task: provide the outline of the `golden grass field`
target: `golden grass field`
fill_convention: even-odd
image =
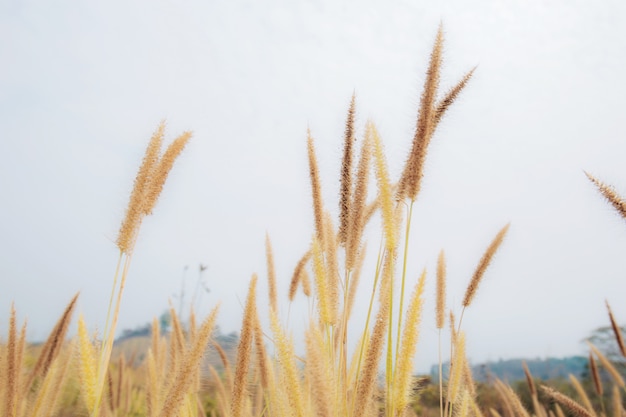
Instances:
[[[153,321],[151,340],[137,340],[129,351],[146,352],[140,359],[114,353],[114,340],[125,282],[143,218],[151,214],[170,171],[192,134],[183,132],[164,149],[165,125],[161,124],[151,138],[137,175],[118,237],[119,258],[113,282],[106,324],[101,334],[90,334],[83,319],[79,315],[77,337],[66,339],[79,295],[73,296],[44,344],[32,347],[25,341],[25,326],[16,322],[15,310],[11,307],[8,334],[0,346],[0,416],[112,416],[189,417],[206,415],[236,417],[259,416],[379,416],[502,417],[625,416],[622,398],[625,385],[620,373],[598,348],[590,344],[590,385],[572,377],[565,393],[536,380],[525,367],[528,395],[524,396],[499,379],[487,387],[474,382],[464,348],[468,337],[461,324],[496,253],[504,247],[509,225],[503,225],[485,250],[467,286],[457,318],[446,303],[446,253],[441,250],[434,275],[407,276],[410,244],[409,235],[414,205],[419,195],[429,143],[447,111],[473,76],[473,68],[449,89],[442,92],[439,83],[444,36],[440,27],[433,47],[419,108],[414,138],[399,179],[390,178],[382,140],[373,121],[366,122],[364,138],[355,138],[356,99],[353,95],[346,117],[337,219],[333,219],[322,196],[315,141],[309,132],[307,146],[315,228],[308,251],[295,266],[286,301],[278,297],[271,239],[266,239],[267,276],[269,292],[267,305],[259,305],[256,274],[250,279],[235,361],[228,359],[228,354],[211,339],[220,307],[201,320],[192,315],[185,325],[172,308],[172,332],[162,335],[157,319]],[[450,333],[451,346],[440,346],[440,378],[437,386],[418,379],[413,372],[427,278],[436,280],[436,329]],[[278,312],[279,303],[290,302],[300,290],[305,294],[311,307],[308,327],[304,333],[305,352],[299,353]],[[363,229],[375,215],[381,217],[380,241],[373,242],[376,270],[362,270],[366,255]],[[626,218],[626,203],[609,187],[588,174],[603,196]],[[368,310],[357,313],[364,321],[354,320],[354,298],[359,285],[371,285]],[[610,321],[623,356],[626,352],[616,320],[607,304]],[[217,352],[223,362],[219,368],[202,360],[209,348]],[[261,327],[258,309],[268,309],[270,328]],[[348,343],[348,328],[358,330],[358,343]],[[450,374],[442,375],[442,362],[450,360]],[[376,184],[368,183],[372,172]],[[428,406],[420,399],[430,397]]]

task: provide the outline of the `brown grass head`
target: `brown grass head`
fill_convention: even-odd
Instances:
[[[366,222],[366,211],[370,164],[372,152],[371,136],[366,135],[362,143],[356,175],[356,182],[352,198],[350,220],[348,227],[346,247],[346,267],[349,271],[353,268],[361,242],[361,238]]]
[[[578,395],[582,403],[589,413],[594,415],[596,414],[590,401],[585,390],[580,382],[573,374],[569,374],[569,378],[571,383]]]
[[[324,235],[326,240],[324,243],[324,251],[327,271],[328,287],[329,305],[332,323],[336,323],[338,318],[340,283],[339,282],[339,265],[337,256],[338,246],[337,234],[334,227],[330,213],[327,210],[324,214]]]
[[[421,321],[423,305],[423,296],[426,278],[426,270],[424,270],[421,275],[416,285],[410,300],[409,305],[405,314],[406,318],[400,343],[399,355],[396,359],[396,368],[394,372],[394,381],[393,385],[394,393],[393,397],[394,405],[399,413],[403,413],[409,403],[412,393],[413,358],[415,353],[419,336],[419,326]]]
[[[268,280],[268,286],[270,306],[274,311],[278,311],[278,304],[276,284],[276,276],[273,251],[269,235],[266,232],[265,248],[266,246],[266,257]]]
[[[448,385],[448,392],[447,397],[449,402],[453,403],[457,403],[459,399],[459,395],[462,390],[463,381],[462,377],[465,366],[466,357],[465,342],[465,336],[463,332],[460,332],[454,339],[454,357],[451,364],[450,375]]]
[[[396,248],[397,244],[396,233],[397,235],[393,204],[392,190],[382,142],[375,125],[370,120],[366,127],[366,136],[370,136],[373,146],[373,152],[376,176],[378,187],[378,194],[381,206],[381,210],[383,222],[383,230],[385,238],[385,244],[387,249]]]
[[[436,325],[437,329],[442,329],[445,323],[446,281],[446,265],[445,254],[442,249],[438,257],[437,267],[436,290]]]
[[[500,387],[499,391],[508,401],[511,407],[512,407],[513,415],[517,417],[530,417],[529,413],[522,404],[519,397],[511,387],[499,380],[495,383]]]
[[[275,352],[283,377],[283,381],[290,408],[288,415],[299,417],[305,417],[304,399],[301,391],[301,379],[294,360],[296,357],[292,340],[286,336],[284,331],[281,327],[278,316],[270,311],[270,319],[272,331],[274,338]]]
[[[589,353],[588,360],[594,386],[596,393],[601,398],[603,394],[603,386],[595,359],[591,353]]]
[[[355,119],[355,95],[353,94],[348,111],[344,136],[344,144],[342,164],[341,168],[340,199],[339,205],[340,211],[339,238],[338,239],[340,244],[345,244],[347,239],[348,229],[351,222],[350,218],[351,210],[352,177],[353,146],[355,139],[354,125]]]
[[[80,315],[78,325],[78,339],[79,361],[80,363],[79,372],[81,384],[81,390],[85,403],[90,411],[94,410],[98,401],[97,378],[97,370],[98,368],[95,349],[89,336],[86,325],[82,316]]]
[[[419,192],[423,173],[423,165],[426,157],[427,149],[431,137],[434,130],[435,112],[434,106],[440,79],[440,70],[442,58],[443,34],[443,30],[440,25],[433,47],[424,87],[421,97],[417,123],[411,151],[403,169],[396,198],[400,200],[406,198],[414,200]]]
[[[264,336],[260,321],[255,306],[254,327],[254,339],[255,351],[257,358],[259,372],[260,376],[261,385],[265,390],[269,387],[271,382],[270,371],[270,365],[264,342]]]
[[[623,388],[626,387],[624,380],[619,372],[615,367],[597,347],[590,342],[588,340],[587,343],[591,349],[593,353],[597,356],[600,361],[602,365],[607,371],[616,384]]]
[[[524,372],[531,395],[531,396],[535,397],[537,394],[537,392],[533,377],[525,361],[522,361],[522,364]]]
[[[323,204],[321,192],[321,186],[319,170],[317,159],[315,152],[314,140],[309,129],[307,132],[307,147],[309,166],[309,174],[311,183],[313,203],[314,217],[315,227],[317,238],[320,242],[324,242],[323,212]]]
[[[388,295],[390,288],[391,280],[381,281],[381,293],[379,309],[377,314],[372,332],[368,342],[360,375],[356,389],[354,416],[360,416],[365,414],[373,400],[374,391],[379,364],[385,342],[389,319],[390,307],[390,301]]]
[[[622,218],[626,220],[626,201],[621,197],[617,193],[613,187],[602,182],[597,179],[590,174],[586,172],[584,173],[592,183],[594,183],[600,192],[617,211]]]
[[[613,412],[612,417],[623,417],[624,415],[624,410],[623,408],[621,394],[619,389],[615,384],[612,389],[612,410]]]
[[[508,224],[501,229],[492,241],[482,257],[466,290],[462,304],[464,307],[468,307],[474,298],[479,285],[491,261],[501,244],[509,228],[510,224]]]
[[[12,302],[9,323],[9,332],[6,350],[6,374],[4,384],[5,384],[4,415],[8,417],[15,417],[17,410],[17,393],[19,368],[17,363],[18,333],[17,335],[16,312]]]
[[[215,322],[217,317],[218,307],[215,307],[202,323],[198,331],[195,339],[186,350],[174,374],[173,381],[166,396],[159,417],[171,417],[179,415],[179,410],[185,397],[193,386],[199,371],[199,365],[214,328]]]
[[[333,318],[330,293],[329,284],[324,258],[323,249],[321,243],[314,236],[312,244],[312,251],[313,263],[315,286],[316,290],[320,321],[327,324],[333,324]]]
[[[293,301],[299,284],[301,284],[302,278],[302,274],[306,273],[305,268],[306,264],[311,256],[311,252],[309,249],[302,257],[298,262],[295,268],[291,278],[288,296],[289,300]]]
[[[456,85],[447,92],[443,99],[440,100],[435,106],[435,111],[433,125],[433,132],[437,126],[448,109],[453,103],[460,94],[461,92],[466,86],[475,71],[476,66],[467,73],[464,76]]]
[[[256,288],[257,276],[253,275],[250,284],[244,312],[239,344],[237,350],[237,357],[235,369],[235,375],[232,393],[231,413],[233,417],[238,417],[242,415],[245,395],[247,390],[247,374],[251,356],[256,310]]]
[[[126,215],[121,225],[117,240],[117,245],[121,252],[127,253],[132,250],[132,246],[138,225],[139,225],[145,204],[146,191],[152,179],[153,174],[158,161],[164,134],[165,123],[161,122],[157,129],[151,138],[138,172],[135,179],[134,185],[127,208]]]
[[[608,302],[609,301],[605,301],[609,316],[611,324],[618,346],[623,357],[626,357],[626,346],[625,346],[621,330],[617,323],[615,319],[611,308]]]
[[[541,388],[543,393],[550,398],[565,407],[573,416],[578,417],[595,417],[595,414],[591,413],[582,406],[575,401],[569,397],[547,386],[543,385]]]
[[[37,377],[45,377],[53,361],[59,354],[65,340],[71,319],[79,294],[80,293],[76,293],[67,306],[48,337],[34,366],[27,382],[24,387],[24,394],[28,391]]]
[[[327,356],[324,338],[317,324],[311,323],[305,335],[307,362],[306,370],[310,377],[311,388],[314,406],[318,417],[329,417],[333,415],[333,396],[334,374]]]
[[[169,146],[165,152],[161,157],[155,168],[153,176],[146,190],[145,204],[142,211],[147,215],[151,214],[161,193],[167,178],[176,160],[183,150],[192,136],[192,132],[182,132]]]

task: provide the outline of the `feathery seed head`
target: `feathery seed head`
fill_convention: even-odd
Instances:
[[[622,332],[615,319],[612,311],[608,301],[605,301],[609,316],[613,332],[617,342],[618,346],[623,357],[626,357],[626,347],[623,339]]]
[[[419,107],[417,124],[411,150],[402,173],[396,197],[399,200],[406,198],[414,200],[419,192],[423,175],[423,167],[426,156],[428,146],[434,130],[435,124],[435,110],[434,106],[440,79],[440,69],[442,57],[443,35],[443,29],[440,25],[433,48]]]
[[[596,417],[588,411],[581,405],[567,396],[549,387],[542,385],[541,388],[545,395],[562,405],[571,412],[573,416],[578,417]]]
[[[445,254],[443,250],[441,250],[438,258],[437,269],[436,294],[436,327],[441,330],[444,326],[445,318],[445,307],[446,285],[446,267]]]
[[[323,249],[321,244],[315,236],[312,243],[312,250],[313,262],[314,276],[318,302],[320,319],[322,323],[332,324],[331,304],[329,284],[324,260]]]
[[[366,221],[366,211],[369,173],[371,156],[372,151],[371,136],[367,134],[362,143],[356,177],[356,181],[351,204],[350,203],[351,211],[349,215],[349,221],[346,239],[346,267],[350,271],[354,266],[360,244],[361,238]]]
[[[433,125],[433,131],[434,131],[444,115],[447,110],[452,104],[456,99],[467,84],[475,71],[476,67],[474,67],[451,89],[447,93],[435,106],[435,111]]]
[[[324,242],[323,211],[323,207],[319,171],[313,138],[311,135],[310,130],[307,130],[307,146],[309,165],[309,170],[312,192],[314,215],[315,227],[317,238],[320,242]]]
[[[78,344],[80,365],[80,369],[81,389],[86,406],[90,411],[94,411],[98,401],[97,374],[98,367],[94,347],[90,339],[83,316],[80,315],[78,325],[78,336],[79,340]]]
[[[143,208],[143,213],[147,215],[151,214],[161,193],[166,180],[173,166],[175,161],[184,149],[192,135],[192,132],[184,132],[172,142],[160,159],[154,170],[153,176],[146,191],[145,204]]]
[[[369,121],[366,127],[366,136],[370,137],[373,144],[376,177],[378,185],[381,207],[386,246],[388,249],[397,247],[396,229],[393,206],[392,189],[389,178],[387,164],[385,160],[383,147],[381,139],[373,122]]]
[[[268,234],[266,232],[266,239],[265,243],[266,249],[266,258],[268,277],[268,286],[269,294],[270,306],[273,310],[277,311],[278,307],[277,292],[276,287],[276,276],[275,269],[273,252],[271,242]]]
[[[121,252],[128,253],[132,250],[132,246],[144,208],[147,189],[154,173],[155,168],[158,162],[164,134],[165,124],[163,120],[152,136],[149,143],[135,180],[133,189],[130,198],[125,217],[120,228],[117,240],[117,244]]]
[[[595,390],[597,395],[602,398],[603,392],[603,385],[601,380],[596,362],[593,355],[590,352],[588,358],[589,368],[591,372]]]
[[[597,179],[590,174],[586,172],[584,173],[590,181],[594,183],[600,192],[618,212],[620,216],[624,219],[626,219],[626,201],[621,197],[617,193],[613,187],[602,182]]]
[[[309,249],[303,256],[299,261],[296,266],[294,270],[290,284],[288,297],[291,302],[294,299],[298,284],[302,281],[302,273],[306,274],[305,266],[311,256],[311,252]]]
[[[465,308],[469,306],[475,296],[476,292],[485,272],[503,240],[509,228],[510,224],[508,224],[501,229],[492,241],[482,257],[466,290],[462,304]]]
[[[348,112],[344,137],[344,148],[341,172],[340,197],[340,209],[339,244],[345,244],[346,242],[349,224],[350,224],[352,183],[352,172],[353,146],[355,139],[354,129],[355,109],[355,95],[353,94]]]
[[[398,411],[402,413],[408,405],[412,391],[411,377],[413,370],[413,359],[415,352],[419,335],[419,326],[421,321],[423,304],[423,295],[426,278],[426,270],[424,270],[421,275],[416,285],[407,310],[399,354],[397,368],[394,373],[395,380],[392,388],[398,392],[394,393],[394,401]]]
[[[250,360],[254,331],[256,308],[256,288],[257,276],[253,275],[250,284],[244,314],[243,322],[239,344],[237,350],[237,359],[232,396],[231,411],[233,417],[238,417],[242,415],[245,394],[247,385],[247,380],[246,376]],[[277,313],[273,309],[272,313]]]

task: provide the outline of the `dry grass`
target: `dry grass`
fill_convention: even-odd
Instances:
[[[443,117],[470,80],[475,70],[468,71],[455,86],[439,97],[444,33],[441,26],[435,37],[419,107],[415,133],[400,178],[391,178],[381,136],[372,120],[366,123],[363,138],[357,136],[355,95],[351,98],[345,125],[337,220],[323,207],[321,175],[311,131],[306,135],[313,214],[313,231],[310,246],[295,264],[287,299],[293,302],[300,286],[307,297],[311,313],[303,330],[305,353],[301,356],[280,312],[279,283],[269,233],[265,243],[268,283],[267,306],[271,330],[265,334],[257,308],[256,274],[250,281],[233,372],[225,351],[210,338],[217,318],[217,307],[202,321],[191,314],[189,323],[182,323],[175,309],[171,309],[172,331],[165,336],[154,319],[150,347],[143,362],[134,364],[122,358],[112,363],[111,355],[123,290],[143,217],[152,213],[170,170],[192,135],[184,131],[161,153],[165,130],[163,122],[151,137],[134,183],[127,210],[116,242],[120,252],[105,326],[101,336],[90,334],[82,316],[78,322],[78,335],[70,344],[65,340],[78,295],[71,300],[35,360],[25,361],[25,324],[19,331],[15,311],[11,308],[7,341],[0,346],[0,379],[1,417],[55,414],[63,401],[74,406],[69,413],[105,417],[138,416],[160,417],[213,415],[226,417],[281,416],[401,417],[419,414],[413,407],[419,394],[413,372],[422,319],[427,273],[410,277],[409,259],[415,259],[409,245],[413,207],[421,187],[428,147]],[[458,325],[450,309],[450,374],[446,381],[441,369],[443,361],[440,342],[439,415],[449,417],[532,417],[565,416],[560,407],[547,405],[542,395],[563,406],[572,415],[579,417],[607,416],[594,408],[595,403],[575,377],[570,381],[584,405],[548,387],[537,390],[530,372],[524,365],[534,414],[529,412],[512,388],[499,380],[495,385],[499,400],[496,408],[483,405],[466,356],[467,334],[460,328],[465,310],[473,301],[480,283],[508,231],[508,224],[498,232],[478,263],[460,306],[463,310]],[[611,412],[614,417],[623,417],[620,391],[625,384],[617,368],[592,344],[590,365],[597,397],[604,395],[595,357],[613,380]],[[446,312],[446,260],[443,249],[436,262],[436,326],[440,341]],[[381,216],[380,249],[374,256],[376,268],[363,270],[366,260],[365,228],[372,217]],[[212,344],[219,353],[225,368],[221,375],[215,368],[200,369],[205,351]],[[611,189],[589,176],[608,200],[624,215],[626,205]],[[356,296],[360,285],[368,285],[369,302],[367,310],[354,314]],[[623,354],[625,350],[614,316],[607,302],[610,320]],[[376,178],[376,197],[368,202],[369,178]],[[348,340],[349,329],[358,329],[356,340]],[[311,273],[315,281],[312,287],[308,280]],[[354,149],[360,149],[357,165]]]

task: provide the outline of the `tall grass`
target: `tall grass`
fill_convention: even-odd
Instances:
[[[103,334],[90,334],[82,315],[78,321],[78,335],[70,343],[65,340],[78,295],[73,297],[39,353],[30,352],[25,341],[25,324],[19,329],[14,308],[10,313],[8,338],[0,350],[0,416],[10,417],[77,414],[95,416],[141,416],[160,417],[214,415],[233,417],[264,416],[376,416],[397,417],[414,415],[418,382],[413,372],[422,319],[427,271],[415,276],[409,274],[411,222],[425,171],[428,147],[447,111],[471,79],[473,68],[446,92],[439,92],[444,40],[442,27],[437,31],[426,74],[413,140],[399,179],[390,177],[383,141],[373,121],[367,121],[362,139],[356,134],[357,99],[353,94],[348,107],[344,136],[338,204],[338,220],[334,221],[322,198],[321,180],[313,132],[307,132],[306,140],[313,211],[313,231],[310,245],[295,266],[287,301],[279,299],[272,244],[268,233],[265,244],[270,329],[262,329],[258,311],[257,274],[251,279],[245,305],[234,369],[223,349],[210,339],[217,317],[217,307],[199,324],[193,313],[186,328],[172,308],[172,331],[165,336],[154,319],[150,347],[143,362],[112,360],[113,343],[124,288],[143,219],[153,211],[171,168],[192,134],[182,133],[162,152],[165,124],[160,124],[148,143],[116,241],[119,253]],[[446,302],[446,258],[442,249],[437,260],[436,327],[439,332],[439,367],[438,396],[440,417],[492,416],[513,417],[549,417],[565,415],[559,406],[551,407],[546,398],[559,404],[573,416],[595,417],[610,409],[615,417],[622,417],[621,392],[625,384],[619,372],[596,346],[590,345],[590,363],[596,395],[602,398],[606,382],[600,379],[597,360],[612,379],[611,406],[598,412],[577,379],[571,381],[583,404],[545,385],[538,390],[528,368],[524,367],[533,400],[531,413],[511,387],[499,380],[493,385],[501,400],[497,408],[482,408],[466,354],[467,335],[461,327],[465,311],[473,302],[480,284],[510,228],[507,224],[496,234],[481,258],[467,286],[458,323]],[[308,324],[303,333],[305,350],[300,354],[279,313],[279,302],[293,301],[300,288],[311,306]],[[365,229],[375,214],[381,218],[378,252],[374,252],[375,268],[363,271],[366,255]],[[202,368],[202,357],[209,346],[214,346],[223,361],[223,373],[212,367]],[[625,202],[609,187],[588,175],[623,217]],[[441,333],[447,325],[451,334],[449,374],[444,376]],[[369,285],[367,310],[354,314],[354,299],[359,285]],[[626,354],[617,323],[607,302],[610,317],[622,354]],[[213,387],[207,395],[207,383]]]

